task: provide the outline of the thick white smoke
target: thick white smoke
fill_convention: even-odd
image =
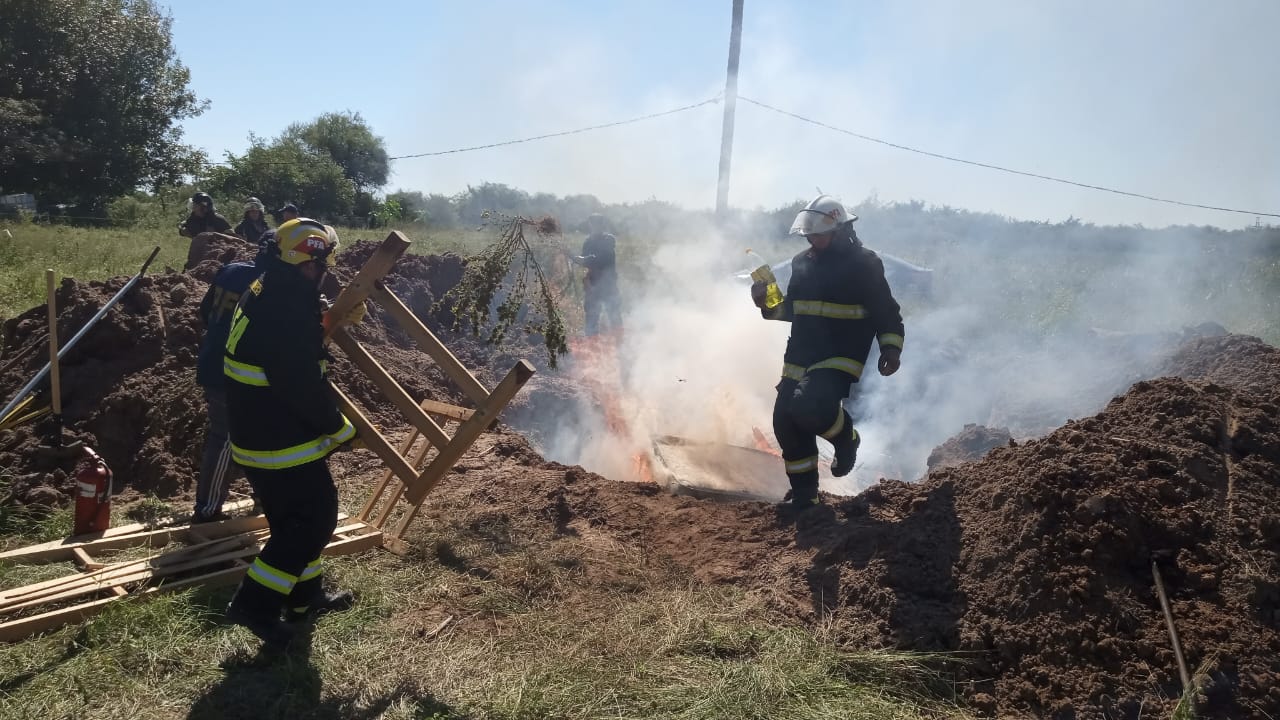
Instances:
[[[976,225],[973,216],[956,215],[947,242],[930,240],[918,225],[920,217],[945,222],[947,214],[895,213],[893,205],[860,207],[859,235],[867,246],[933,268],[933,292],[928,298],[896,286],[906,317],[907,338],[901,371],[888,379],[875,372],[875,350],[848,403],[863,440],[853,476],[822,481],[826,492],[855,493],[885,477],[912,480],[923,476],[930,451],[970,423],[1008,427],[1016,438],[1038,437],[1071,418],[1094,413],[1134,381],[1153,375],[1186,327],[1217,319],[1232,328],[1260,316],[1262,301],[1230,283],[1249,262],[1248,248],[1238,255],[1211,252],[1208,231],[1165,231],[1157,237],[1110,227],[1100,234],[1083,225],[1076,237],[1057,226],[1001,223],[1007,237],[954,231]],[[749,266],[747,239],[719,232],[708,222],[680,240],[659,245],[643,258],[644,281],[626,283],[626,331],[620,354],[622,385],[618,398],[628,431],[623,437],[605,430],[597,399],[586,393],[556,409],[555,431],[541,444],[549,456],[623,480],[635,477],[634,455],[663,435],[751,447],[753,428],[772,438],[771,411],[790,325],[762,320],[749,299],[748,284],[734,275]],[[764,252],[771,261],[782,261],[804,248],[803,238],[780,239]],[[821,452],[830,457],[830,445],[819,440]]]

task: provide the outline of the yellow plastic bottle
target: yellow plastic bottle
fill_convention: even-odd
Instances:
[[[746,253],[761,264],[751,273],[752,280],[766,284],[765,309],[772,309],[783,303],[784,297],[780,289],[775,276],[769,264],[760,256],[748,247]]]

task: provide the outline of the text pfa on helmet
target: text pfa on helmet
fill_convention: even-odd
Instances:
[[[789,231],[789,235],[814,235],[833,231],[840,225],[856,220],[858,216],[849,214],[841,203],[829,195],[820,195],[799,211]]]
[[[281,260],[288,264],[297,265],[311,261],[321,261],[331,267],[335,261],[334,254],[339,244],[337,233],[331,226],[327,226],[309,218],[297,218],[283,223],[276,230],[276,240]]]

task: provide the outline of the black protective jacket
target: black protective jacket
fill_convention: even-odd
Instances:
[[[224,359],[232,457],[240,465],[268,469],[282,469],[321,459],[339,445],[356,437],[353,425],[341,414],[325,376],[328,356],[323,343],[322,312],[317,288],[294,268],[273,257],[264,259],[265,275],[251,283],[233,317]]]
[[[232,227],[225,217],[209,209],[204,216],[197,216],[193,213],[181,224],[180,229],[183,236],[193,238],[204,232],[215,232],[228,234],[232,233]]]
[[[859,379],[870,351],[872,340],[877,339],[881,347],[890,346],[902,349],[904,328],[899,304],[893,296],[885,277],[883,263],[874,252],[864,247],[851,231],[846,235],[837,235],[826,250],[820,252],[811,248],[795,256],[784,302],[772,309],[761,309],[764,318],[792,322],[792,328],[784,359],[784,376],[798,380],[809,370],[829,368],[847,372],[855,381]]]
[[[617,280],[616,261],[616,239],[614,235],[607,233],[597,233],[589,235],[585,240],[582,251],[583,263],[587,269],[586,284],[593,286],[608,286],[616,284]]]

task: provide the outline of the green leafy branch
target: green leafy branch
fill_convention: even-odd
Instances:
[[[483,328],[488,328],[488,344],[499,344],[506,338],[511,328],[529,317],[528,309],[533,308],[535,318],[524,323],[525,332],[541,335],[548,354],[550,367],[555,368],[559,357],[568,352],[565,323],[554,293],[526,233],[526,229],[533,229],[536,238],[548,241],[561,233],[558,222],[550,216],[536,219],[498,214],[499,237],[497,241],[467,259],[463,278],[438,304],[449,304],[455,316],[454,330],[469,324],[473,335],[479,337]],[[535,287],[531,303],[529,298],[531,277]],[[495,297],[502,300],[494,307]]]

